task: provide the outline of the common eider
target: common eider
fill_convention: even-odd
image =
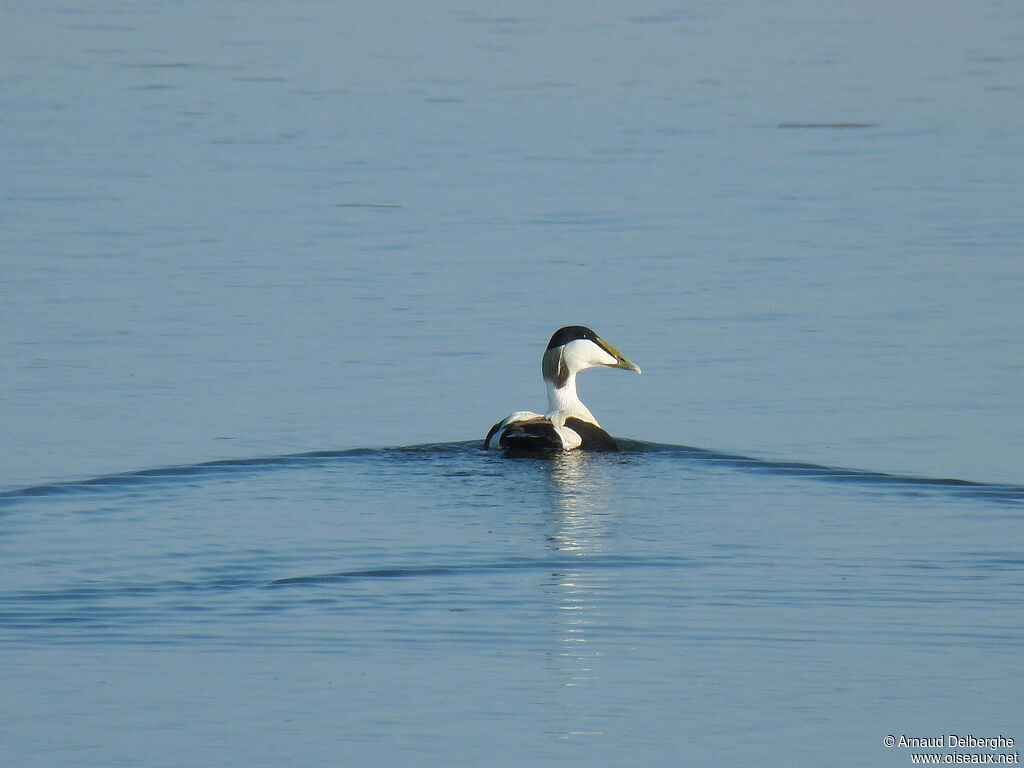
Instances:
[[[549,411],[543,415],[528,411],[515,412],[493,426],[485,438],[483,449],[505,448],[515,452],[546,453],[574,450],[611,451],[619,450],[616,442],[599,424],[597,420],[577,396],[576,375],[583,370],[599,366],[621,368],[641,373],[639,368],[589,328],[582,326],[566,326],[554,333],[542,358],[542,374],[548,391]]]

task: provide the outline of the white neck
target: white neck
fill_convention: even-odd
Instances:
[[[560,411],[566,418],[573,417],[579,418],[599,426],[597,420],[579,398],[576,386],[576,373],[570,373],[563,387],[557,388],[552,381],[545,380],[548,392],[549,410],[548,416]]]

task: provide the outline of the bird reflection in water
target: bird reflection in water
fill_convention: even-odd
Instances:
[[[552,547],[560,552],[580,555],[597,554],[603,551],[605,544],[604,538],[606,518],[611,513],[607,473],[610,466],[606,456],[575,452],[565,452],[552,457],[550,467],[553,530],[549,537]]]
[[[594,684],[599,680],[604,644],[595,641],[595,625],[608,621],[600,606],[599,593],[610,586],[605,568],[596,567],[595,559],[603,559],[609,545],[608,524],[612,521],[614,498],[608,475],[612,465],[611,456],[581,452],[565,452],[552,458],[550,464],[551,530],[548,535],[549,546],[558,553],[559,569],[551,575],[547,590],[556,610],[553,622],[557,632],[557,646],[551,653],[552,664],[559,677],[559,687],[565,700],[561,702],[561,710],[567,718],[553,734],[560,739],[575,739],[604,734],[604,717],[593,709],[591,695],[579,690],[580,700],[572,692]]]

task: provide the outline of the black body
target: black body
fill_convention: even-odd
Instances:
[[[512,422],[503,429],[499,437],[499,446],[512,451],[530,453],[556,453],[564,450],[561,440],[554,427],[548,419],[537,418],[524,421]],[[618,451],[618,445],[608,432],[597,425],[571,416],[564,424],[581,436],[582,444],[575,450],[600,451]],[[502,427],[500,423],[493,426],[485,439],[485,447],[494,435]]]

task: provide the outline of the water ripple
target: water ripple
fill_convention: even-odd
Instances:
[[[215,460],[195,464],[139,470],[78,480],[49,483],[0,492],[0,507],[30,498],[67,494],[100,492],[145,484],[244,473],[257,473],[270,470],[328,465],[340,461],[366,457],[397,460],[405,458],[456,456],[466,458],[497,457],[495,453],[481,452],[479,439],[398,447],[316,451],[278,456]],[[741,471],[903,490],[939,492],[1010,504],[1024,504],[1024,486],[978,482],[954,478],[935,478],[893,474],[877,471],[837,467],[804,462],[770,460],[694,447],[621,439],[622,456],[651,455],[732,468]],[[543,461],[547,459],[514,459],[514,461]]]
[[[268,587],[296,585],[327,584],[360,580],[409,578],[428,576],[457,576],[516,570],[539,571],[573,571],[584,567],[588,569],[652,567],[666,569],[692,566],[697,564],[696,558],[587,557],[573,559],[527,558],[507,560],[498,562],[380,568],[343,571],[339,572],[277,579],[269,583]]]

